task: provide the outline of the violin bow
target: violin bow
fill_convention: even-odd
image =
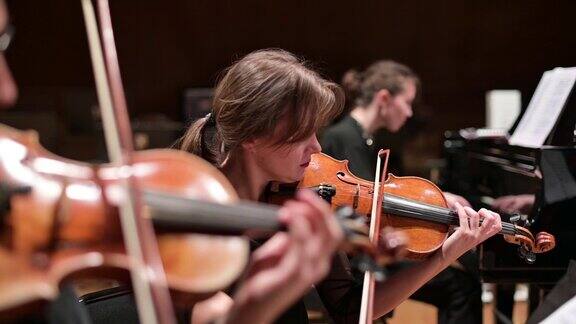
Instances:
[[[369,237],[370,243],[377,247],[380,237],[380,224],[384,191],[382,187],[387,174],[388,159],[390,150],[380,150],[378,153],[374,186],[374,190],[370,222]],[[359,323],[362,324],[368,324],[373,322],[374,293],[375,291],[375,273],[371,271],[366,271],[364,276]],[[384,160],[382,174],[380,171],[382,167],[382,160]],[[386,157],[382,158],[383,154]]]
[[[133,161],[133,139],[119,67],[112,26],[109,5],[107,0],[97,0],[98,7],[100,34],[98,28],[94,7],[91,0],[81,0],[86,27],[98,98],[101,111],[108,154],[112,163],[129,171]],[[152,225],[149,220],[141,216],[141,197],[132,172],[127,172],[126,176],[121,179],[125,197],[119,207],[119,212],[125,247],[128,255],[135,266],[130,268],[131,280],[134,289],[139,318],[142,323],[149,324],[157,323],[168,324],[176,323],[166,279]],[[102,35],[102,44],[99,42]]]

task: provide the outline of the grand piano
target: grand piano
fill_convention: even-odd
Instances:
[[[493,237],[480,246],[479,252],[481,276],[485,282],[506,283],[522,282],[536,284],[541,287],[551,287],[566,271],[570,259],[576,259],[576,156],[575,137],[576,113],[576,95],[572,92],[555,126],[542,147],[532,148],[509,145],[505,139],[499,138],[467,139],[462,136],[462,132],[446,132],[444,144],[444,156],[447,162],[441,178],[441,187],[445,190],[463,195],[476,207],[489,207],[487,203],[492,198],[510,195],[532,195],[534,203],[531,208],[520,215],[515,215],[512,219],[518,219],[518,225],[527,227],[535,234],[543,230],[556,237],[556,248],[548,253],[538,254],[533,264],[520,257],[517,247],[506,243],[501,237]],[[509,220],[510,215],[503,215],[503,220]]]
[[[486,204],[487,197],[494,198],[509,195],[534,195],[534,205],[528,213],[521,215],[518,225],[529,227],[533,234],[544,231],[554,235],[557,243],[556,248],[549,252],[537,255],[535,262],[531,264],[519,256],[517,247],[507,243],[500,237],[491,238],[481,245],[479,252],[480,260],[480,272],[485,282],[524,282],[542,284],[554,284],[565,272],[570,259],[576,259],[576,149],[568,146],[547,146],[537,149],[529,149],[491,140],[468,140],[455,136],[449,136],[444,143],[447,162],[447,166],[442,186],[445,190],[461,194],[477,207],[491,207]],[[503,215],[503,220],[510,221],[510,215]]]

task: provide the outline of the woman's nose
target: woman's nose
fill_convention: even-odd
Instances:
[[[321,145],[319,142],[316,134],[313,134],[310,141],[310,149],[312,152],[312,154],[321,152]]]
[[[409,106],[407,110],[407,117],[409,118],[413,116],[413,111],[411,106]]]

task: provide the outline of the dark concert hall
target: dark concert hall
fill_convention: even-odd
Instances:
[[[0,322],[41,324],[273,324],[356,323],[403,324],[576,324],[576,219],[571,215],[576,209],[576,44],[574,29],[575,0],[536,1],[312,0],[272,1],[252,0],[0,0]]]

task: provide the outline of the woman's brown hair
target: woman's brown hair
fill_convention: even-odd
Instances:
[[[215,88],[212,111],[209,115],[193,123],[178,143],[179,148],[200,156],[217,166],[221,166],[233,151],[243,142],[249,139],[273,135],[279,122],[286,119],[286,125],[274,140],[274,145],[279,145],[297,142],[308,137],[340,113],[343,106],[344,94],[339,86],[324,79],[291,53],[278,49],[267,49],[253,52],[240,59],[226,70]]]
[[[372,63],[363,73],[353,69],[346,72],[342,79],[342,85],[345,90],[348,103],[358,106],[365,107],[372,101],[374,95],[380,90],[385,89],[389,91],[392,96],[396,95],[404,90],[404,85],[406,80],[412,80],[418,90],[420,83],[418,76],[408,67],[400,63],[389,60],[382,60]]]

